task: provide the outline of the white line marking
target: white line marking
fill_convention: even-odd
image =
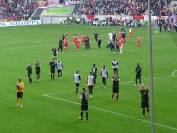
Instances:
[[[25,47],[15,47],[15,48],[0,49],[1,51],[4,51],[4,50],[14,50],[14,49],[19,49],[19,48],[28,48],[28,47],[41,47],[45,45],[25,46]],[[46,44],[45,46],[49,46],[54,44]],[[34,53],[34,52],[31,52],[31,53]],[[50,52],[50,51],[47,51]],[[24,52],[25,53],[25,52]],[[28,52],[27,53],[28,53]],[[30,52],[29,52],[30,53]],[[36,53],[36,52],[35,53]]]
[[[92,106],[89,106],[89,108],[94,108],[92,109],[100,110],[104,112],[106,112],[117,115],[125,117],[136,120],[141,121],[148,123],[152,123],[149,121],[145,120],[130,116],[115,112],[103,109]],[[75,102],[68,100],[64,99],[51,96],[50,96],[46,94],[42,95],[44,96],[55,99],[63,101],[74,104],[80,105],[80,103]],[[155,125],[156,125],[170,129],[175,130],[177,130],[177,128],[172,127],[160,124],[159,123],[155,123]]]
[[[69,90],[67,91],[63,91],[51,93],[43,94],[43,96],[47,96],[51,94],[55,94],[68,92],[75,91],[73,90]]]
[[[16,42],[6,42],[0,43],[0,45],[3,44],[7,44],[16,43],[20,43],[29,42],[33,43],[38,42],[45,42],[50,40],[43,40],[30,41],[20,40],[22,41]],[[52,41],[50,41],[50,42],[51,42]],[[56,43],[57,45],[57,42]]]
[[[175,75],[171,76],[167,76],[161,77],[152,78],[155,80],[157,79],[170,78],[174,76],[177,76]],[[126,82],[121,82],[118,84],[126,84],[131,83],[136,81],[128,81]],[[143,79],[142,82],[145,80],[151,80],[149,79]],[[110,84],[106,86],[111,86],[113,84]],[[95,86],[98,87],[104,87],[102,86]],[[177,71],[177,70],[176,69],[176,71]]]
[[[175,74],[176,71],[177,73],[177,70],[175,70],[172,74],[172,76],[175,76],[174,74]]]
[[[42,95],[48,95],[53,94],[62,93],[74,91],[75,90],[69,90],[67,91],[63,91],[50,93],[44,94]],[[153,79],[169,78],[174,77],[172,76],[165,76],[163,77],[158,77]],[[126,84],[131,83],[136,81],[128,81],[126,82],[122,82],[119,84]],[[95,88],[103,87],[103,85],[101,86],[95,86]],[[106,86],[111,86],[113,84],[110,84]],[[143,79],[146,80],[151,80],[149,79]],[[176,71],[177,71],[177,70],[176,69]],[[174,74],[174,76],[175,76],[175,75]]]
[[[22,48],[35,47],[49,46],[56,45],[54,44],[48,44],[44,45],[40,45],[30,46],[20,47],[10,48],[4,49],[0,49],[2,51],[11,49],[9,50],[12,50]],[[79,51],[74,48],[76,47],[73,47],[69,50],[71,51],[75,51],[73,50],[77,51]],[[23,52],[26,53],[38,53],[40,52],[34,52],[28,51],[30,52]],[[45,53],[45,52],[49,53],[51,51],[42,51],[41,53]],[[93,46],[90,48],[94,48],[99,46]],[[85,48],[82,49],[85,50]]]

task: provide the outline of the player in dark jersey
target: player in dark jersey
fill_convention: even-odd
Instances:
[[[94,35],[95,40],[97,43],[98,37],[98,32],[96,31],[95,30]]]
[[[115,43],[113,39],[112,42],[110,46],[110,51],[114,53],[115,53]]]
[[[148,116],[149,116],[149,101],[148,92],[149,90],[147,86],[144,86],[143,82],[142,85],[139,89],[139,90],[141,94],[141,102],[142,114],[143,114],[142,118],[146,117],[145,116],[145,108],[146,108]]]
[[[64,41],[66,35],[64,33],[62,36],[62,40]]]
[[[79,119],[82,120],[83,120],[83,115],[83,111],[86,111],[86,119],[83,121],[86,121],[87,123],[88,119],[88,95],[89,97],[88,93],[87,93],[85,88],[82,88],[82,93],[80,97],[79,98],[81,101],[81,110]]]
[[[112,77],[112,101],[114,101],[114,94],[116,94],[116,102],[121,102],[118,100],[119,88],[119,83],[120,79],[117,74],[116,72],[114,75],[114,77]]]
[[[97,42],[98,48],[100,49],[101,48],[102,40],[100,36],[99,35]]]
[[[64,42],[63,38],[60,38],[59,42],[58,53],[61,48],[61,54],[63,51],[63,40]]]
[[[116,41],[116,34],[114,30],[112,33],[112,38],[115,43]]]
[[[126,33],[124,29],[124,27],[121,31],[122,35],[123,44],[125,44],[126,40]]]
[[[55,72],[55,64],[54,60],[52,60],[49,62],[51,75],[51,80],[54,80]]]
[[[94,84],[95,86],[97,77],[98,70],[95,64],[93,64],[93,68],[92,66],[91,70],[95,80],[93,81],[95,81]]]
[[[26,68],[26,69],[28,72],[29,83],[31,84],[32,82],[32,66],[29,62]]]
[[[55,47],[53,45],[52,50],[52,57],[54,61],[56,59],[57,51]]]
[[[36,75],[37,82],[40,81],[40,67],[41,65],[38,61],[38,59],[35,64],[36,74]]]
[[[142,70],[138,62],[137,65],[135,69],[136,74],[135,81],[135,85],[133,86],[137,86],[137,81],[139,78],[139,87],[141,83],[141,74]]]
[[[85,47],[86,51],[88,49],[90,49],[89,38],[89,36],[86,36],[85,39]]]

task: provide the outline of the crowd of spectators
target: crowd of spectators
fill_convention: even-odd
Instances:
[[[32,2],[28,0],[28,4],[27,2],[26,4],[24,0],[11,0],[10,2],[7,0],[0,0],[0,21],[14,21],[25,20],[23,19],[27,20],[32,14],[37,7],[38,6],[38,2],[36,1],[37,2]]]
[[[84,0],[81,6],[78,10],[77,14],[94,15],[112,15],[121,14],[133,16],[138,15],[142,15],[147,14],[148,6],[148,0]],[[165,16],[166,15],[171,15],[174,11],[174,7],[173,5],[173,10],[170,6],[170,4],[171,0],[152,0],[151,4],[152,10],[152,15],[156,16],[161,15]],[[176,8],[175,9],[176,11]]]
[[[147,14],[148,6],[148,0],[83,0],[83,1],[80,7],[77,12],[77,14],[94,15],[121,15],[127,15],[134,16],[141,15],[145,15]],[[38,0],[27,0],[27,3],[26,0],[0,0],[0,21],[11,21],[26,19],[30,18],[30,17],[34,11],[38,6],[42,6],[38,3]],[[151,11],[151,15],[158,16],[169,16],[173,14],[173,13],[177,14],[177,4],[173,3],[171,5],[171,0],[152,0],[151,3],[152,10]],[[45,3],[46,5],[46,1],[42,1]]]
[[[132,2],[128,0],[85,0],[82,4],[78,11],[80,14],[93,15],[115,15],[117,12],[117,14],[134,15],[140,15],[146,11],[147,9],[147,2]]]
[[[177,2],[171,2],[170,0],[164,1],[160,0],[159,2],[152,1],[152,6],[151,4],[152,8],[152,11],[154,16],[171,16],[173,14],[177,14]]]

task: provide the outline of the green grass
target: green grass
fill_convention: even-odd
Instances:
[[[122,27],[100,27],[76,25],[42,25],[38,26],[16,27],[1,28],[0,55],[1,58],[0,63],[1,64],[0,71],[1,76],[0,81],[1,85],[0,114],[0,133],[78,133],[82,132],[91,133],[115,133],[119,132],[124,133],[151,133],[151,116],[141,119],[142,113],[140,106],[141,95],[138,91],[138,87],[134,87],[135,69],[137,61],[142,68],[142,79],[146,86],[150,86],[150,80],[148,32],[148,28],[133,29],[133,39],[127,39],[127,44],[123,48],[123,54],[112,54],[106,49],[108,32],[115,30],[118,31]],[[156,133],[177,133],[177,112],[176,98],[177,90],[177,76],[171,76],[176,69],[177,48],[168,31],[156,34],[154,28],[152,32],[153,36],[153,69],[154,83],[155,127]],[[80,113],[80,101],[78,97],[75,93],[75,85],[73,79],[73,75],[76,70],[80,70],[81,78],[80,88],[85,86],[85,79],[89,74],[90,69],[95,62],[99,70],[105,65],[109,72],[109,77],[107,81],[108,85],[106,89],[102,87],[101,79],[98,75],[97,84],[93,91],[93,99],[89,101],[89,122],[86,123],[78,120]],[[62,80],[58,80],[56,73],[54,82],[50,80],[50,71],[48,63],[51,59],[51,49],[53,45],[58,47],[58,41],[63,33],[68,33],[70,42],[69,52],[59,53],[56,57],[61,59],[64,67]],[[111,78],[113,75],[113,71],[111,67],[111,62],[115,57],[119,62],[120,90],[120,103],[111,102]],[[72,38],[73,34],[81,35],[82,33],[87,34],[91,37],[91,50],[87,51],[83,49],[76,51],[72,43]],[[16,96],[15,85],[19,77],[25,84],[23,103],[23,108],[16,107]],[[41,64],[41,81],[36,83],[34,65],[37,59]],[[31,62],[33,66],[33,84],[28,83],[26,67],[28,62]],[[103,44],[101,50],[98,49],[93,36],[95,29],[103,40]],[[141,35],[142,43],[142,48],[136,48],[136,40],[138,35]],[[128,35],[128,29],[126,31]],[[173,74],[177,75],[177,72]]]

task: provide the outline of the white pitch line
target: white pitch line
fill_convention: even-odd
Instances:
[[[166,76],[153,78],[155,81],[157,79],[170,78],[174,76],[177,76],[175,75],[171,76]],[[121,82],[118,84],[126,84],[131,83],[136,81],[128,81],[126,82]],[[151,80],[149,79],[144,79],[141,81],[147,80]],[[106,86],[111,86],[113,84],[110,84]],[[103,87],[101,86],[95,86],[98,87]],[[176,71],[177,71],[177,70],[176,69]]]
[[[3,44],[9,44],[14,43],[18,43],[31,42],[31,43],[38,42],[45,42],[50,40],[42,40],[30,41],[22,40],[18,42],[8,42],[0,43],[0,45]]]
[[[68,92],[75,91],[73,90],[69,90],[67,91],[63,91],[51,93],[43,94],[45,96],[52,94],[55,94]]]
[[[56,45],[54,44],[48,44],[44,45],[38,45],[32,46],[18,47],[5,49],[0,49],[2,51],[11,49],[10,50],[18,49],[32,47],[36,47],[47,46]],[[23,52],[26,53],[37,53],[35,52]],[[75,49],[74,48],[69,51],[74,51]],[[46,52],[50,52],[48,51],[42,51],[42,53]],[[98,47],[96,46],[92,46],[94,47],[90,47],[93,48]],[[38,41],[36,41],[36,42],[40,42]],[[82,49],[85,50],[85,49],[86,48]],[[94,42],[94,41],[93,40],[93,42]],[[34,42],[35,42],[35,41],[34,41]]]
[[[92,106],[89,106],[89,108],[94,108],[92,109],[100,110],[104,112],[106,112],[117,115],[125,117],[136,120],[141,121],[148,123],[152,123],[149,121],[145,120],[130,116],[115,112],[103,109]],[[68,100],[64,99],[51,96],[50,96],[46,94],[42,95],[44,96],[55,99],[63,101],[74,104],[80,105],[80,103],[75,102]],[[170,129],[175,130],[177,131],[177,128],[172,127],[157,123],[154,124],[165,128],[166,128]]]
[[[25,48],[32,47],[36,47],[49,46],[54,44],[47,44],[45,45],[40,45],[30,46],[18,47],[5,49],[0,49],[1,51],[8,50],[20,49]],[[24,51],[24,53],[25,53],[25,52]],[[29,53],[30,53],[30,52],[29,51]]]
[[[176,71],[177,73],[177,70],[175,70],[172,74],[172,76],[175,76],[174,74],[175,74]]]

